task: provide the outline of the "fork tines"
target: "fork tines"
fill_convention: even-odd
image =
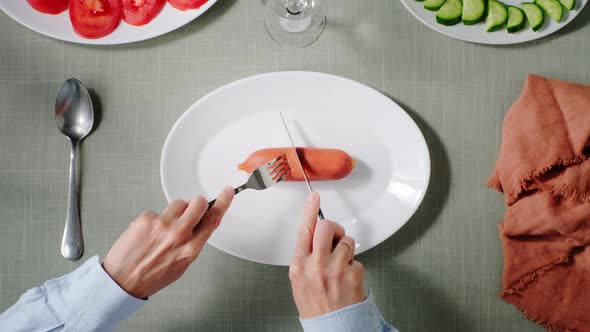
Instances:
[[[290,168],[287,159],[285,155],[281,155],[276,158],[272,160],[267,163],[267,170],[272,177],[272,180],[279,182],[285,179],[290,172]]]

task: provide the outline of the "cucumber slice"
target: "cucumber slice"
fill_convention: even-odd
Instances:
[[[513,6],[508,6],[508,14],[507,31],[510,33],[514,33],[519,31],[523,29],[525,25],[525,16],[524,12],[520,8]]]
[[[530,2],[526,2],[521,4],[522,7],[526,15],[528,21],[533,31],[537,31],[543,26],[545,18],[544,13],[539,6],[534,3]]]
[[[435,11],[439,10],[444,4],[447,1],[445,0],[426,0],[424,4],[424,8],[428,10]]]
[[[437,22],[441,24],[449,26],[457,24],[461,21],[462,11],[462,4],[461,0],[447,0],[437,13],[436,18]]]
[[[564,7],[570,11],[574,9],[575,5],[575,0],[559,0]]]
[[[475,24],[481,21],[485,14],[485,4],[484,0],[463,0],[463,5],[462,18],[464,25],[470,25]]]
[[[507,22],[508,18],[508,11],[505,5],[499,1],[493,0],[489,0],[488,5],[488,14],[486,20],[486,31],[490,32],[498,30]]]
[[[563,16],[563,7],[559,1],[557,0],[535,0],[535,3],[543,9],[551,18],[552,19],[557,22],[560,22]]]

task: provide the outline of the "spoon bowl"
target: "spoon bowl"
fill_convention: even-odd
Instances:
[[[74,78],[70,78],[63,83],[56,97],[55,112],[55,116],[58,129],[66,136],[70,139],[81,140],[91,132],[94,121],[94,113],[91,98],[87,90],[80,81]]]

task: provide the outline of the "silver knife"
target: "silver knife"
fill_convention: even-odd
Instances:
[[[295,145],[288,128],[285,120],[281,111],[280,114],[285,130],[293,148],[295,150],[295,154],[297,158],[298,163],[309,191],[310,193],[313,192],[312,188],[308,179],[305,171],[300,159]],[[318,212],[318,216],[320,220],[324,220],[325,219],[322,211],[320,207]]]

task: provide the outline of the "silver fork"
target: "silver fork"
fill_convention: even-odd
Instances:
[[[285,156],[282,155],[267,162],[252,172],[246,183],[234,189],[234,193],[237,194],[247,189],[260,190],[266,189],[284,180],[289,173],[290,169]],[[216,200],[209,201],[208,210],[213,206]]]

